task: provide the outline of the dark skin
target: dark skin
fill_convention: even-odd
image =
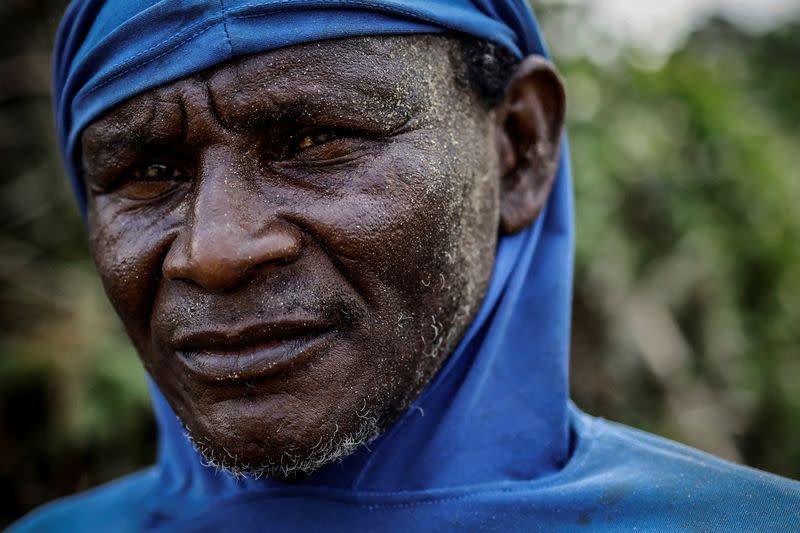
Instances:
[[[519,231],[537,218],[553,185],[564,113],[564,90],[551,65],[539,57],[523,59],[500,106],[489,109],[455,80],[451,38],[426,36],[347,39],[292,47],[234,61],[205,74],[186,78],[130,99],[88,127],[82,137],[83,165],[89,200],[91,250],[106,289],[147,369],[192,436],[212,459],[235,470],[289,478],[311,471],[338,454],[347,453],[390,423],[413,401],[463,335],[483,297],[490,276],[498,235]]]

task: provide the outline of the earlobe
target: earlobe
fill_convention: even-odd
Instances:
[[[504,99],[497,111],[497,137],[496,142],[501,169],[500,214],[501,232],[508,234],[515,233],[532,223],[543,209],[553,184],[557,169],[565,110],[565,94],[563,85],[552,64],[540,56],[529,56],[522,60],[508,85]]]

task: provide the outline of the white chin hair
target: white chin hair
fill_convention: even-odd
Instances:
[[[279,461],[268,461],[258,464],[252,464],[243,461],[223,447],[218,447],[207,441],[194,438],[188,429],[184,427],[185,434],[194,448],[202,457],[204,466],[213,467],[226,472],[237,478],[246,477],[256,479],[265,476],[281,480],[294,479],[305,476],[330,463],[340,460],[356,451],[359,447],[367,445],[380,434],[378,417],[368,413],[359,415],[359,425],[353,432],[338,434],[338,424],[334,433],[327,439],[320,438],[319,442],[305,454],[301,454],[291,449],[284,450]]]

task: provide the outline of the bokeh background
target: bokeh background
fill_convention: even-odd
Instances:
[[[729,459],[800,479],[800,115],[800,2],[781,0],[678,0],[655,2],[624,0],[534,1],[570,96],[569,120],[576,180],[578,234],[572,368],[573,398],[585,410],[678,440]],[[101,483],[153,461],[155,431],[142,369],[101,289],[88,255],[84,229],[74,206],[56,152],[49,99],[50,51],[64,0],[2,0],[0,8],[0,394],[0,528],[44,501]]]

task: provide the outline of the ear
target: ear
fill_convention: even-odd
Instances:
[[[497,108],[496,140],[501,170],[500,215],[501,231],[507,234],[515,233],[532,223],[543,209],[552,187],[558,166],[561,133],[563,129],[565,110],[565,94],[564,87],[552,64],[541,56],[528,56],[522,60],[509,83],[503,100]]]

